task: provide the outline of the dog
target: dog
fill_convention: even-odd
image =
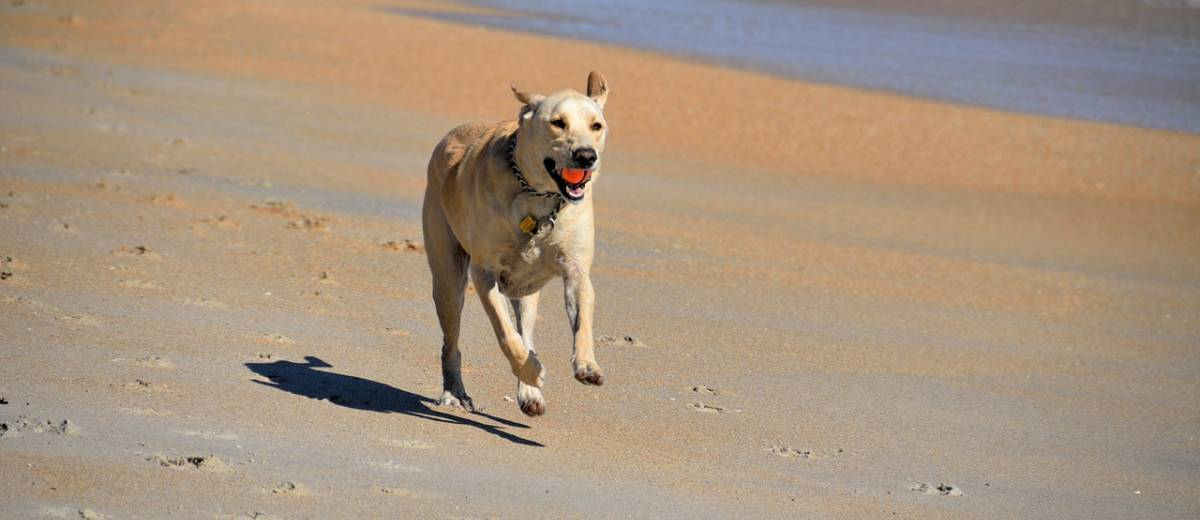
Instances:
[[[532,417],[545,413],[546,403],[542,391],[545,371],[534,349],[533,339],[540,289],[554,276],[563,279],[567,318],[573,334],[572,366],[575,378],[586,385],[603,385],[605,375],[595,360],[593,340],[594,289],[589,276],[594,250],[593,186],[599,175],[608,129],[603,110],[608,94],[608,84],[600,73],[590,72],[585,95],[569,88],[547,95],[526,93],[513,86],[512,91],[521,106],[516,120],[492,124],[467,124],[451,130],[435,147],[428,165],[422,219],[427,258],[432,275],[432,294],[443,335],[441,358],[444,389],[438,404],[476,410],[462,382],[459,343],[460,321],[468,272],[517,383],[517,402],[522,412]]]

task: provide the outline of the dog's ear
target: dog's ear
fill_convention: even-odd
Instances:
[[[545,96],[540,94],[532,94],[518,89],[515,85],[511,85],[512,91],[517,100],[526,105],[536,105],[545,99]]]
[[[522,125],[526,120],[530,118],[536,108],[546,97],[540,94],[532,94],[520,90],[513,84],[511,88],[514,95],[519,102],[523,105],[519,113],[518,120]]]
[[[607,83],[603,75],[596,71],[591,71],[588,77],[587,94],[600,108],[604,108],[608,93]]]

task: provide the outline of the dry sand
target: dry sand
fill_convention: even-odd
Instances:
[[[597,45],[459,26],[385,13],[373,2],[5,1],[0,7],[0,494],[0,517],[249,518],[443,517],[1196,518],[1200,506],[1200,136],[1010,114],[799,82]],[[515,387],[476,302],[468,300],[464,332],[465,379],[483,414],[437,408],[439,340],[420,243],[419,210],[427,154],[446,129],[466,119],[497,120],[516,113],[506,85],[515,80],[532,90],[577,86],[592,67],[609,76],[613,141],[595,194],[598,214],[597,326],[607,385],[583,388],[568,375],[569,341],[557,285],[547,287],[538,341],[549,369],[547,416],[526,419],[508,399]]]

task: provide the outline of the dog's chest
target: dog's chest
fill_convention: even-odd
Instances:
[[[560,248],[555,244],[540,238],[527,240],[500,256],[494,273],[500,291],[508,297],[521,297],[538,292],[552,277],[562,274],[564,264],[568,262]]]

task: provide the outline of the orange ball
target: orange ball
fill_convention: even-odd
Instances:
[[[562,178],[571,184],[578,184],[586,180],[590,172],[585,169],[580,169],[564,168],[562,171]]]

